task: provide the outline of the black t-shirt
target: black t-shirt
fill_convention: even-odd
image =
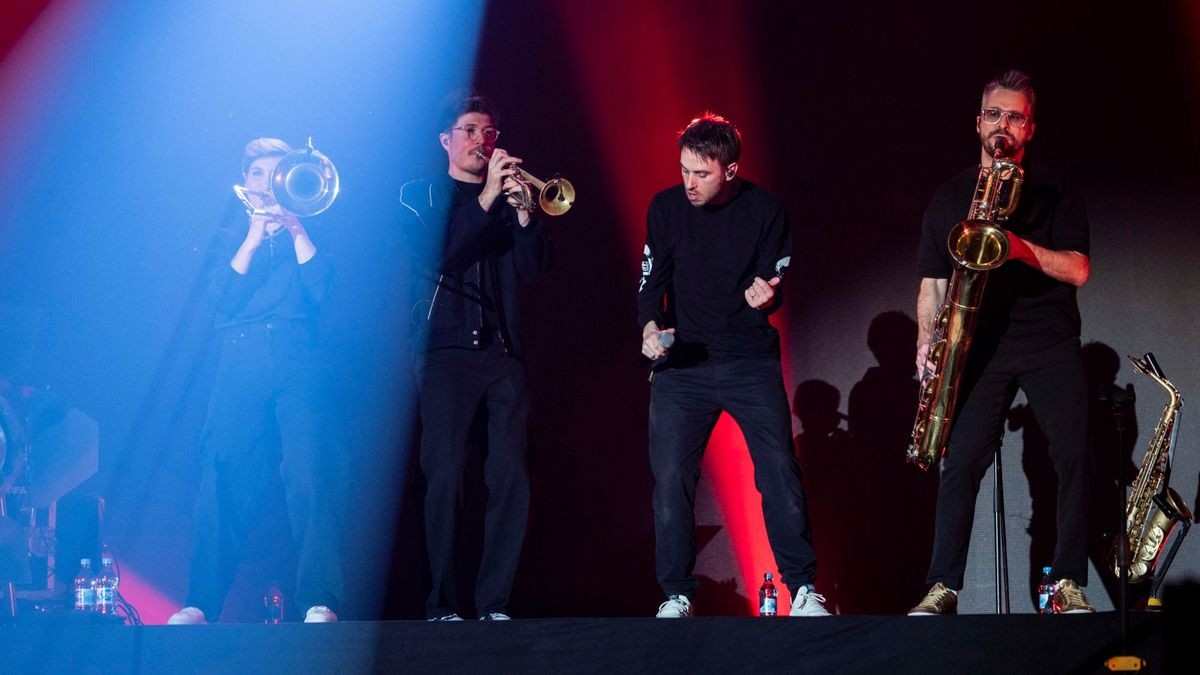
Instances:
[[[980,350],[989,353],[1030,353],[1051,347],[1063,340],[1080,336],[1080,319],[1074,285],[1058,281],[1023,263],[1010,260],[989,273],[974,339]],[[1089,255],[1089,227],[1082,199],[1070,189],[1062,175],[1038,165],[1025,166],[1024,181],[1017,210],[1003,224],[1004,228],[1030,242],[1055,251],[1073,251]],[[918,258],[918,274],[923,278],[950,278],[955,266],[946,244],[951,228],[967,217],[980,168],[974,167],[959,174],[938,188],[925,212]]]
[[[759,186],[741,179],[736,194],[728,203],[713,207],[695,207],[688,201],[682,184],[665,190],[653,197],[647,215],[647,233],[638,298],[639,328],[653,320],[662,328],[676,327],[679,341],[673,351],[693,353],[699,358],[762,357],[779,355],[778,334],[768,321],[766,312],[749,307],[743,294],[757,276],[766,280],[783,275],[790,262],[792,241],[789,222],[784,207]]]

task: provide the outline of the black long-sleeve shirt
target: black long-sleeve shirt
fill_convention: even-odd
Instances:
[[[790,263],[792,241],[789,221],[784,207],[762,188],[746,180],[740,180],[734,198],[718,206],[695,207],[688,201],[682,184],[660,192],[652,199],[647,216],[647,232],[638,297],[638,320],[640,328],[653,320],[662,328],[674,326],[680,341],[716,360],[741,357],[779,357],[778,334],[768,321],[767,312],[749,307],[744,295],[756,276],[766,280],[783,275]]]
[[[245,236],[245,219],[243,215],[229,219],[228,227],[219,234],[218,251],[213,261],[214,267],[209,278],[208,295],[217,311],[216,328],[223,329],[243,324],[282,321],[314,323],[332,282],[332,265],[328,255],[319,250],[315,256],[304,264],[298,263],[293,242],[289,234],[283,230],[261,244],[251,260],[247,273],[242,275],[232,268],[230,263]]]

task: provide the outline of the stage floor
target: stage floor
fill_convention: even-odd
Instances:
[[[1119,615],[1103,614],[1041,617],[1036,615],[931,617],[839,616],[824,618],[546,619],[485,622],[428,623],[421,621],[359,622],[319,625],[292,623],[277,625],[241,624],[199,626],[127,626],[21,622],[0,626],[0,673],[332,673],[425,672],[454,673],[799,673],[1081,673],[1105,672],[1104,659],[1119,653]],[[1167,641],[1167,635],[1185,635],[1166,615],[1132,614],[1129,623],[1129,652],[1149,661],[1148,673],[1188,672],[1195,645]]]

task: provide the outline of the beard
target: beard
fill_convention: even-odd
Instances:
[[[989,156],[996,156],[997,143],[1001,144],[1002,148],[1000,156],[1007,158],[1013,157],[1019,154],[1023,147],[1023,144],[1018,144],[1012,136],[1002,131],[997,130],[985,135],[981,135],[981,144]]]

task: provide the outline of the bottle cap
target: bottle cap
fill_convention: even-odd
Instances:
[[[91,563],[91,559],[89,558],[82,558],[80,562],[81,562],[81,565],[90,565]]]
[[[766,572],[763,577],[767,580],[772,580],[774,575],[770,572]]]
[[[1048,566],[1042,568],[1043,570],[1043,574],[1050,574],[1052,568]]]

